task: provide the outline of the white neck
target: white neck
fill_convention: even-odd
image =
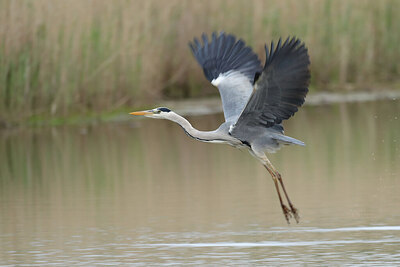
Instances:
[[[184,130],[187,135],[192,138],[203,142],[222,143],[236,144],[238,141],[227,133],[218,130],[212,131],[200,131],[194,128],[190,123],[190,122],[183,117],[171,111],[165,118],[174,122],[180,125]]]

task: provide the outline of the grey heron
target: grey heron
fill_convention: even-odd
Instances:
[[[283,43],[280,38],[276,46],[271,42],[270,48],[265,44],[266,59],[263,68],[257,55],[243,41],[230,34],[213,32],[210,40],[203,32],[200,42],[196,37],[189,45],[196,59],[203,69],[204,74],[211,84],[217,87],[221,97],[224,116],[225,120],[218,129],[211,131],[200,131],[196,129],[183,117],[167,108],[163,107],[129,113],[133,115],[142,115],[150,118],[165,119],[172,121],[180,125],[188,136],[203,142],[228,144],[238,148],[246,148],[256,158],[260,161],[270,174],[274,183],[285,219],[289,224],[291,216],[299,223],[299,212],[291,202],[280,174],[267,157],[267,153],[273,153],[283,145],[297,145],[304,146],[303,142],[285,135],[281,122],[293,116],[304,102],[308,89],[310,78],[308,50],[300,40],[294,37],[288,37]],[[284,202],[281,195],[279,183],[289,206],[288,208]]]

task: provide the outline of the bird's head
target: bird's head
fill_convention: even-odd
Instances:
[[[132,115],[150,117],[148,118],[165,119],[171,119],[170,117],[172,116],[174,112],[173,112],[169,109],[165,107],[160,107],[149,110],[140,111],[129,113]]]

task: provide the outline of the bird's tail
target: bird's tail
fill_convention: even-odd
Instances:
[[[278,143],[286,145],[296,145],[305,146],[305,143],[301,141],[291,137],[283,135],[276,135],[272,137],[278,142]]]

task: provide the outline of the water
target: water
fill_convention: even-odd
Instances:
[[[57,265],[65,266],[122,265],[238,265],[400,265],[400,103],[395,101],[383,102],[303,108],[294,118],[285,123],[287,134],[306,142],[307,147],[287,147],[269,157],[282,174],[288,191],[301,216],[300,224],[287,225],[281,212],[271,178],[262,166],[245,151],[240,151],[228,146],[202,143],[189,139],[177,125],[167,121],[148,119],[94,126],[75,126],[37,129],[0,131],[0,265],[36,266]],[[203,130],[214,129],[224,118],[220,115],[189,117],[195,127]]]

